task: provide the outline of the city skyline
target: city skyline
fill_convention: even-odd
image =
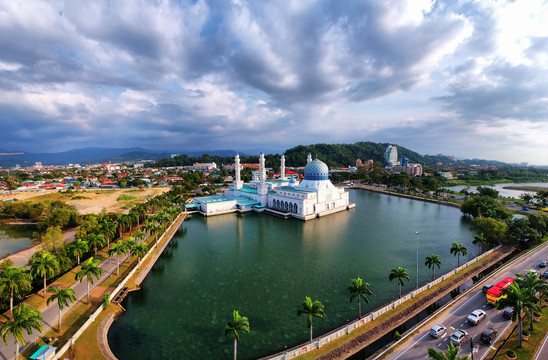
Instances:
[[[0,0],[0,117],[3,149],[33,152],[55,152],[94,146],[184,150],[231,149],[244,152],[279,153],[298,144],[372,142],[396,144],[424,154],[442,154],[547,166],[548,110],[548,30],[544,24],[548,16],[548,4],[538,1],[374,1],[360,2],[296,1],[292,2],[200,1],[54,1],[30,1],[24,3]]]

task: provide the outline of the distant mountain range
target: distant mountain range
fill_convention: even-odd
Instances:
[[[55,153],[26,153],[19,155],[0,156],[0,167],[11,168],[18,164],[22,167],[31,167],[37,162],[48,165],[85,164],[135,162],[146,160],[156,161],[166,159],[159,163],[167,166],[180,165],[181,157],[170,160],[172,154],[184,154],[188,156],[187,160],[198,160],[204,154],[209,154],[212,161],[225,162],[231,162],[236,152],[232,150],[186,151],[152,150],[139,147],[123,148],[111,148],[90,147]],[[354,166],[357,158],[365,162],[369,159],[382,162],[387,143],[359,142],[352,144],[323,144],[301,145],[285,150],[286,163],[291,166],[304,166],[307,153],[309,153],[325,162],[330,166]],[[446,164],[454,164],[459,161],[469,164],[506,166],[511,165],[503,162],[476,159],[470,160],[458,160],[442,155],[422,155],[404,147],[397,145],[399,160],[403,155],[412,163],[419,163],[429,166],[434,166],[439,163]],[[240,156],[250,161],[255,161],[256,157],[239,152]],[[20,151],[11,151],[0,149],[0,153],[14,153]],[[271,157],[275,155],[269,155],[267,160],[272,161]],[[279,154],[274,157],[279,159]]]
[[[14,155],[0,156],[0,166],[6,168],[13,167],[18,164],[22,167],[33,166],[35,162],[40,162],[44,165],[55,165],[78,164],[130,162],[144,160],[158,160],[164,158],[170,158],[171,154],[186,154],[190,156],[200,156],[206,153],[213,155],[218,155],[223,157],[230,156],[234,156],[237,152],[230,150],[194,151],[189,152],[145,149],[140,147],[124,148],[111,148],[89,147],[90,148],[75,149],[63,152],[53,153],[25,153],[22,155]],[[21,151],[11,151],[0,149],[0,153],[13,153]]]

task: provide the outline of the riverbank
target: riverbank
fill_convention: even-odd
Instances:
[[[367,185],[355,185],[350,188],[354,189],[358,189],[390,195],[411,199],[416,200],[438,204],[450,206],[460,208],[462,203],[446,201],[438,199],[408,194],[398,192]]]
[[[537,192],[540,191],[548,191],[548,185],[547,187],[531,186],[504,186],[501,188],[509,190],[533,191]]]

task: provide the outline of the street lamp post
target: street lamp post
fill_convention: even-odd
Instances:
[[[474,359],[474,343],[473,339],[475,335],[471,337],[469,342],[470,342],[471,359],[472,360]]]
[[[419,232],[417,230],[416,235],[417,235],[416,238],[416,288],[418,291],[418,269],[419,265],[418,254],[419,236]]]

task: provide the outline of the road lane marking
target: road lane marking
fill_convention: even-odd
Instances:
[[[412,348],[418,343],[427,335],[429,335],[429,332],[427,332],[420,338],[404,351],[399,355],[392,360],[394,360],[398,359],[400,357],[404,354],[410,349]]]

